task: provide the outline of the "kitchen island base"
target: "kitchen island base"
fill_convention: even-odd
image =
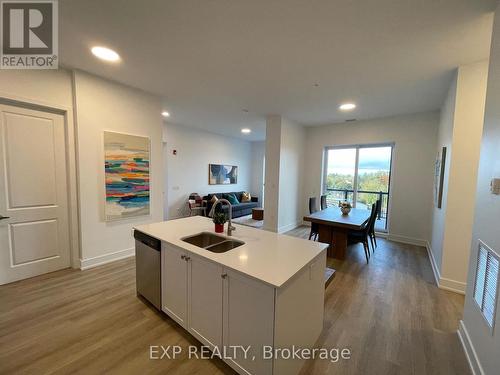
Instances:
[[[162,244],[162,310],[189,332],[203,344],[222,353],[225,348],[239,346],[250,347],[249,352],[238,351],[234,358],[222,358],[225,362],[240,374],[284,375],[297,374],[304,364],[304,360],[276,358],[265,360],[264,349],[269,347],[282,349],[291,348],[312,348],[323,328],[324,295],[324,269],[326,261],[326,252],[321,253],[282,286],[278,288],[195,255],[167,243]]]

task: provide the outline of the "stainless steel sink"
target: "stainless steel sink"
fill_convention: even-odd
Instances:
[[[183,238],[182,241],[186,242],[198,247],[205,248],[212,245],[220,243],[226,240],[226,238],[221,236],[216,235],[209,232],[203,232],[201,233]]]
[[[227,240],[220,243],[207,247],[206,250],[216,253],[223,253],[233,249],[240,246],[244,244],[244,242],[236,240]]]
[[[231,239],[224,237],[208,232],[203,232],[195,235],[182,238],[182,241],[186,242],[198,247],[203,248],[209,251],[216,253],[223,253],[233,249],[240,246],[244,244],[244,242],[237,240]]]

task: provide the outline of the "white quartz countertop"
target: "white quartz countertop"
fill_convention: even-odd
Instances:
[[[224,253],[214,253],[202,248],[192,245],[181,240],[184,237],[197,234],[204,231],[214,233],[214,225],[210,218],[198,216],[185,218],[143,225],[134,228],[138,230],[160,240],[176,246],[194,254],[204,257],[222,265],[250,276],[276,287],[280,287],[328,247],[326,244],[275,233],[232,223],[237,228],[230,237],[245,242],[245,244]],[[225,231],[223,236],[227,236]]]

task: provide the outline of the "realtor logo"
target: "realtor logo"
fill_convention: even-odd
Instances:
[[[1,45],[0,68],[5,69],[58,69],[58,23],[57,15],[58,5],[56,0],[34,1],[9,1],[5,0],[0,2],[1,10]]]

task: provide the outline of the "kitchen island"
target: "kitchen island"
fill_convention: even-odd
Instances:
[[[304,363],[303,359],[264,358],[264,348],[311,348],[321,333],[323,326],[324,294],[324,271],[326,263],[326,249],[328,245],[239,225],[230,237],[220,238],[244,242],[240,246],[224,252],[213,252],[208,249],[183,241],[188,237],[203,233],[213,233],[213,224],[210,219],[198,216],[138,226],[135,229],[161,241],[161,309],[206,346],[223,353],[224,348],[242,347],[249,348],[249,352],[239,351],[238,355],[222,359],[240,374],[297,374]]]

